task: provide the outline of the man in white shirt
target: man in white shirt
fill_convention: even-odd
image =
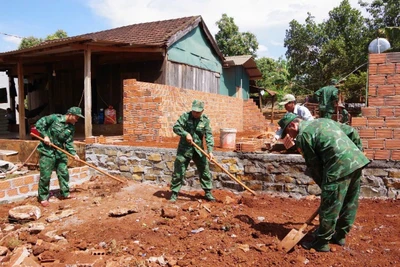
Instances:
[[[279,104],[280,106],[284,106],[287,111],[287,113],[293,113],[302,119],[306,121],[309,121],[314,119],[311,113],[308,108],[302,105],[298,104],[296,104],[296,99],[294,95],[290,94],[286,94],[283,98],[281,102]],[[275,135],[275,139],[280,139],[282,134],[282,129],[278,129]]]

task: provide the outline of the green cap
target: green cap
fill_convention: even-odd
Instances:
[[[83,114],[82,116],[81,108],[77,107],[72,107],[68,109],[67,114],[70,114],[78,116],[82,118],[84,118]]]
[[[282,119],[278,122],[279,125],[282,130],[281,138],[284,138],[285,134],[285,130],[288,125],[296,118],[297,118],[297,115],[293,113],[286,113]]]
[[[192,104],[192,111],[198,112],[202,112],[204,109],[204,102],[199,100],[194,100]]]

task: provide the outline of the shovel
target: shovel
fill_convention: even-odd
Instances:
[[[205,155],[208,159],[215,164],[231,178],[231,179],[235,181],[243,187],[254,195],[257,195],[254,191],[249,188],[244,184],[236,178],[224,168],[217,162],[213,159],[210,159],[210,157],[203,149],[193,142],[192,143],[193,147],[194,146]]]
[[[285,237],[278,245],[278,249],[280,250],[284,250],[286,253],[290,251],[297,243],[301,241],[301,239],[308,233],[304,231],[309,224],[311,224],[311,223],[318,214],[319,209],[317,209],[309,218],[300,228],[299,230],[293,229],[288,233]]]

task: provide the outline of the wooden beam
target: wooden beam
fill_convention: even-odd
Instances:
[[[19,136],[21,140],[25,140],[26,138],[26,134],[25,115],[25,107],[24,100],[25,96],[24,91],[24,82],[23,65],[21,61],[20,60],[17,67],[18,71],[18,93],[19,113]]]
[[[126,47],[110,46],[88,45],[74,44],[70,44],[71,48],[78,50],[82,50],[89,49],[93,51],[97,51],[118,52],[138,52],[157,53],[162,53],[166,50],[164,48],[156,47]]]
[[[84,92],[85,114],[85,138],[92,136],[92,109],[91,76],[91,49],[87,49],[85,50],[84,51]]]

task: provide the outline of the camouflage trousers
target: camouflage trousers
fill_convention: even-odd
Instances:
[[[180,154],[177,154],[176,159],[174,163],[174,172],[172,176],[171,185],[170,187],[173,192],[179,192],[183,184],[185,178],[185,174],[188,166],[191,160],[191,158],[187,158]],[[194,162],[199,172],[200,184],[203,190],[212,190],[212,177],[209,168],[209,164],[205,156],[200,156],[194,151],[192,159]]]
[[[333,183],[322,185],[321,202],[319,213],[319,218],[320,224],[318,229],[317,238],[323,240],[330,240],[335,233],[340,237],[345,237],[349,232],[354,223],[358,207],[358,201],[360,189],[360,182],[362,171],[362,167],[347,176]]]
[[[40,178],[38,186],[38,197],[39,201],[47,200],[49,198],[50,182],[52,172],[55,168],[59,183],[61,195],[65,197],[69,195],[69,184],[68,186],[69,178],[69,174],[67,165],[68,163],[68,159],[66,156],[61,158],[57,157],[51,157],[41,154],[39,162],[40,172]]]

